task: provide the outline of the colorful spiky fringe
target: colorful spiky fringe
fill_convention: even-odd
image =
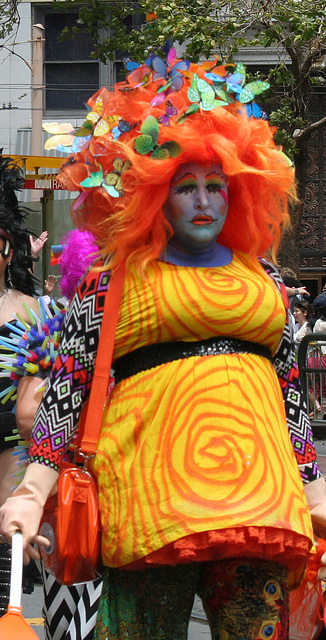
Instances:
[[[66,310],[59,308],[52,299],[50,306],[41,297],[38,301],[39,314],[24,305],[31,324],[24,321],[18,313],[14,314],[15,320],[4,324],[10,330],[9,337],[0,337],[0,344],[2,348],[0,355],[0,376],[8,378],[8,386],[0,394],[1,403],[5,404],[8,400],[15,401],[17,397],[17,389],[20,378],[27,375],[40,377],[40,389],[43,381],[50,373],[56,357],[60,341],[60,335]],[[12,442],[13,452],[18,471],[13,476],[13,490],[20,482],[24,473],[28,458],[28,451],[29,443],[21,438],[17,429],[13,429],[12,434],[5,438],[6,442]]]
[[[23,478],[28,460],[29,441],[23,440],[19,434],[18,429],[14,429],[12,436],[5,438],[4,437],[5,441],[11,441],[13,448],[12,455],[14,459],[16,468],[15,472],[11,476],[13,484],[10,488],[10,492],[13,492],[18,485],[19,485]]]
[[[19,314],[14,314],[15,322],[9,322],[5,325],[11,330],[8,338],[0,337],[0,345],[8,350],[7,354],[0,353],[0,369],[4,371],[0,375],[7,376],[10,370],[10,383],[7,389],[0,394],[1,401],[3,405],[10,397],[14,401],[19,380],[22,376],[31,375],[36,375],[41,378],[47,377],[52,369],[57,353],[59,345],[59,338],[66,310],[59,309],[53,300],[49,306],[42,297],[38,301],[39,309],[39,316],[25,305],[31,323],[29,324],[23,320]]]

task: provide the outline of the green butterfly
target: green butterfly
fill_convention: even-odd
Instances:
[[[157,120],[152,116],[148,116],[140,128],[141,134],[135,140],[135,148],[138,153],[142,155],[145,155],[151,152],[151,157],[158,159],[166,159],[170,157],[176,157],[180,154],[182,150],[179,144],[173,141],[168,141],[160,145],[157,144],[159,133],[159,126]]]
[[[241,74],[242,78],[241,84],[243,88],[241,92],[238,97],[239,102],[243,104],[250,102],[258,95],[267,90],[271,85],[267,82],[261,81],[259,80],[250,82],[247,84],[245,84],[246,80],[246,71],[245,66],[241,63],[237,63],[234,73],[238,73]]]
[[[191,86],[188,90],[187,94],[188,98],[191,103],[199,103],[200,107],[205,111],[209,111],[219,106],[224,106],[229,103],[222,100],[216,100],[215,92],[213,86],[208,83],[204,80],[200,79],[197,74],[194,73]]]
[[[81,127],[76,131],[74,135],[80,137],[84,137],[89,135],[93,133],[93,130],[94,128],[92,123],[86,120],[85,121]]]
[[[255,96],[260,94],[268,89],[271,85],[267,82],[263,81],[256,80],[258,81],[253,81],[249,83],[244,86],[242,91],[239,96],[239,102],[243,104],[250,102],[254,100]]]
[[[236,74],[237,73],[241,74],[242,78],[242,83],[241,81],[242,87],[245,83],[246,79],[246,69],[244,65],[242,63],[238,63],[236,66],[234,71],[232,72]]]
[[[151,151],[157,146],[157,142],[159,134],[159,126],[157,121],[154,116],[148,116],[140,127],[141,135],[136,138],[135,143],[135,147],[138,153],[142,155],[145,155]]]
[[[217,97],[219,97],[223,102],[224,100],[224,104],[230,104],[234,103],[234,99],[232,97],[225,89],[220,87],[217,83],[213,84],[214,90]]]
[[[181,116],[177,119],[177,123],[180,124],[182,124],[188,116],[189,116],[195,113],[199,110],[199,104],[191,104]]]
[[[99,170],[90,174],[91,175],[79,183],[84,187],[88,188],[103,187],[107,192],[111,196],[116,198],[120,196],[119,190],[118,192],[113,185],[106,184],[106,179],[103,175],[103,168],[99,163]]]

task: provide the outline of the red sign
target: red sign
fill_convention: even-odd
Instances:
[[[24,182],[24,189],[41,190],[63,190],[64,188],[61,183],[57,179],[57,174],[50,174],[46,175],[26,175]]]

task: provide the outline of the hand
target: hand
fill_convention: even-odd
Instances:
[[[326,539],[326,484],[324,478],[320,478],[304,485],[304,490],[311,515],[314,532],[317,538],[321,538]],[[318,579],[323,580],[326,576],[326,567],[324,565],[318,572]],[[326,565],[326,553],[324,553],[321,558],[321,564]]]
[[[321,538],[326,539],[326,502],[315,505],[315,506],[310,509],[312,520],[314,532],[316,536]],[[318,579],[321,581],[326,579],[326,566],[322,566],[318,571]],[[321,557],[320,561],[322,565],[326,565],[326,551]]]
[[[39,237],[34,241],[33,236],[31,235],[29,236],[31,247],[31,253],[34,258],[37,258],[39,254],[48,240],[48,233],[47,231],[43,231]]]
[[[312,520],[313,528],[314,532],[316,536],[321,538],[326,539],[326,502],[321,502],[310,508],[310,512]]]
[[[38,535],[38,532],[44,506],[48,497],[56,487],[58,476],[57,472],[43,465],[36,463],[32,463],[27,466],[24,478],[15,491],[12,497],[8,498],[0,510],[0,533],[6,541],[10,541],[14,533],[19,530],[23,534],[24,562],[28,563],[30,558],[39,559],[39,552],[31,545],[34,543],[46,546],[49,546],[49,541],[42,536]]]
[[[296,288],[297,287],[291,287],[285,286],[286,291],[289,297],[293,297],[297,295],[303,295],[301,296],[307,295],[305,296],[310,296],[309,292],[307,291],[306,287],[301,286]]]
[[[23,536],[23,558],[24,564],[28,564],[31,558],[35,560],[40,558],[38,550],[34,547],[32,543],[48,546],[49,542],[46,538],[37,535],[43,510],[37,503],[32,495],[26,495],[8,498],[0,510],[0,522],[1,536],[3,540],[10,542],[13,535],[16,531],[21,531]]]
[[[54,289],[56,282],[56,276],[50,274],[44,283],[44,293],[50,296],[52,293]]]

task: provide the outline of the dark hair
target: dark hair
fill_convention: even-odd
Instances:
[[[5,276],[7,288],[11,286],[28,295],[35,295],[35,280],[30,270],[33,264],[28,230],[21,226],[29,212],[26,208],[20,206],[15,191],[21,189],[23,182],[22,170],[15,163],[12,159],[8,157],[4,158],[0,149],[0,229],[2,229],[2,234],[0,234],[4,242],[4,249],[6,252],[8,241],[13,249],[13,257],[10,264],[10,281],[7,266]]]
[[[288,287],[297,288],[300,286],[300,282],[295,278],[290,276],[284,276],[286,275],[282,276],[282,277],[284,284]]]
[[[312,317],[309,322],[309,326],[313,329],[316,322],[319,319],[326,321],[326,293],[321,293],[323,294],[318,295],[313,301],[314,312]]]
[[[296,299],[294,306],[294,309],[297,308],[302,311],[302,312],[307,314],[307,318],[305,319],[309,320],[313,315],[313,311],[311,305],[306,301],[301,301]]]

